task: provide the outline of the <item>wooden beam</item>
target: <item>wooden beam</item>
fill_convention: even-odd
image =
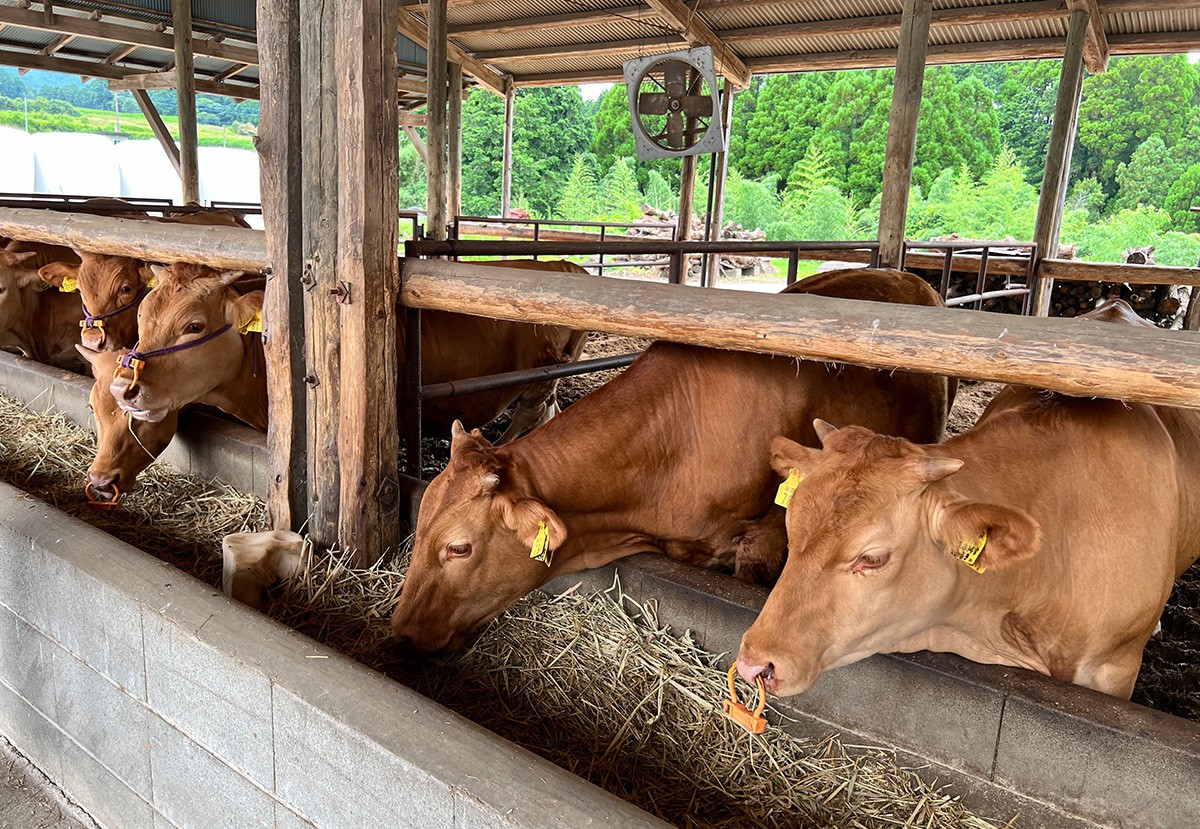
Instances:
[[[733,100],[735,93],[734,87],[727,81],[724,86],[721,104],[721,122],[727,149],[713,155],[713,168],[710,172],[710,185],[713,189],[711,214],[708,218],[708,240],[719,241],[723,224],[723,215],[728,162],[728,144],[731,131],[731,117]],[[702,280],[703,284],[714,288],[720,272],[719,263],[720,255],[709,255],[707,262],[707,272]]]
[[[407,135],[424,163],[428,164],[428,149],[425,143],[412,125],[400,124]]]
[[[496,94],[503,96],[512,81],[511,76],[494,69],[453,43],[447,43],[448,59],[460,64],[465,72],[473,77],[482,85]],[[426,46],[427,52],[429,48],[429,34],[426,25],[419,20],[405,7],[399,10],[399,30],[416,43]]]
[[[1151,265],[1133,265],[1114,263],[1098,263],[1046,257],[1041,260],[1038,269],[1038,275],[1046,279],[1079,282],[1105,282],[1138,285],[1175,285],[1200,286],[1200,267],[1182,267]]]
[[[716,68],[738,88],[745,88],[749,83],[751,74],[745,63],[713,32],[711,28],[681,0],[648,0],[648,4],[662,15],[667,24],[677,27],[684,39],[695,46],[703,45],[712,47]]]
[[[177,76],[176,94],[178,105],[178,124],[181,166],[182,199],[185,204],[199,203],[198,130],[196,103],[196,82],[192,46],[192,27],[191,0],[172,0],[172,29],[175,42],[175,67],[173,71]]]
[[[327,0],[300,0],[300,78],[302,149],[303,268],[306,387],[307,466],[309,533],[319,547],[328,548],[338,542],[341,477],[338,449],[341,362],[339,333],[341,308],[331,292],[338,288],[338,230],[339,208],[337,97],[336,79],[339,69],[334,60],[334,28],[333,5]]]
[[[260,68],[262,85],[266,93],[255,144],[260,160],[262,204],[270,271],[266,285],[263,312],[263,339],[268,387],[268,414],[267,447],[269,462],[267,497],[268,522],[273,530],[299,530],[309,518],[307,482],[307,433],[305,367],[304,289],[302,179],[303,175],[302,120],[292,115],[301,109],[300,21],[298,0],[257,0],[258,35],[264,59]]]
[[[426,139],[427,143],[427,235],[434,239],[446,239],[449,220],[446,159],[447,133],[447,93],[448,77],[446,25],[446,0],[433,0],[428,13],[427,64],[428,79]]]
[[[599,42],[574,43],[526,48],[505,49],[476,53],[478,59],[492,61],[503,61],[508,64],[534,62],[546,60],[585,56],[590,58],[628,55],[632,56],[680,48],[682,38],[678,35],[662,36]]]
[[[176,89],[178,84],[178,75],[175,67],[165,70],[146,73],[128,73],[118,79],[108,81],[108,87],[112,91],[153,90]]]
[[[132,257],[157,262],[188,261],[222,270],[260,270],[268,265],[264,232],[245,228],[149,223],[135,219],[128,219],[27,208],[0,208],[0,236],[69,247],[95,253]]]
[[[1084,11],[1089,15],[1089,25],[1085,43],[1084,60],[1086,68],[1093,73],[1101,73],[1106,71],[1109,54],[1109,48],[1102,18],[1096,0],[1066,0],[1071,12]]]
[[[103,59],[103,64],[111,65],[124,59],[139,48],[137,45],[125,45],[116,49]]]
[[[451,62],[448,66],[447,154],[447,203],[448,219],[452,220],[461,214],[462,160],[463,95],[462,66]]]
[[[68,34],[64,34],[55,39],[55,41],[40,50],[38,54],[48,56],[53,55],[76,39],[77,35]]]
[[[345,549],[355,551],[355,561],[360,567],[372,563],[389,551],[398,553],[400,542],[399,437],[397,415],[399,266],[397,256],[399,209],[396,36],[398,7],[393,0],[333,0],[338,123],[337,146],[339,193],[337,279],[348,291],[340,315],[341,358],[338,448],[341,477],[339,512],[340,539]]]
[[[425,95],[427,90],[427,83],[425,79],[399,78],[397,82],[397,87],[399,91],[414,94]]]
[[[143,114],[146,118],[152,132],[167,156],[177,174],[182,177],[182,170],[179,149],[147,92],[141,89],[133,89],[132,94]]]
[[[884,168],[878,237],[880,244],[880,264],[884,267],[899,267],[903,255],[906,223],[927,53],[932,0],[904,0],[901,30]]]
[[[586,9],[573,12],[464,24],[451,25],[448,30],[450,35],[509,34],[524,32],[544,32],[591,26],[605,23],[637,21],[649,19],[656,20],[660,18],[660,13],[643,2],[636,5],[607,9]]]
[[[398,111],[398,124],[402,127],[422,127],[426,126],[427,120],[427,115],[404,110]]]
[[[0,23],[43,31],[47,31],[165,51],[174,51],[173,37],[155,30],[60,14],[55,14],[52,21],[47,22],[41,13],[10,6],[0,6]],[[228,44],[210,39],[197,39],[194,44],[194,51],[197,55],[253,65],[258,65],[257,50]]]
[[[1082,91],[1084,72],[1083,58],[1089,19],[1087,12],[1076,11],[1069,20],[1067,46],[1062,62],[1056,102],[1035,223],[1034,241],[1037,245],[1038,257],[1057,257],[1060,232]],[[1035,280],[1031,309],[1037,316],[1045,316],[1049,314],[1053,285],[1053,279],[1044,276]]]
[[[507,90],[505,97],[504,122],[502,148],[501,217],[506,218],[510,217],[513,161],[513,141],[515,98],[516,90],[513,86]]]
[[[229,68],[213,75],[210,80],[218,83],[223,82],[233,77],[250,68],[250,66],[245,64],[235,64]]]
[[[1157,33],[1112,35],[1107,38],[1111,56],[1170,54],[1200,49],[1200,31],[1191,30],[1189,31]]]
[[[1200,408],[1200,338],[1187,334],[1073,319],[1043,319],[961,310],[857,301],[801,294],[769,295],[727,290],[704,292],[702,306],[693,292],[660,283],[598,279],[591,276],[489,268],[472,263],[406,258],[403,262],[403,300],[407,305],[532,323],[559,324],[647,339],[662,339],[705,346],[937,374],[952,370],[957,377],[1021,384],[1075,395],[1108,397],[1166,405]]]

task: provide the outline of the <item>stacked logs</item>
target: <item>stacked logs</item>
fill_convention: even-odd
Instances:
[[[626,229],[625,238],[672,239],[672,229],[678,225],[678,216],[674,211],[657,209],[649,205],[642,205],[642,222],[666,226],[656,227],[637,227]],[[766,272],[770,266],[770,259],[766,257],[722,254],[720,258],[721,276],[728,277],[751,276]],[[730,222],[722,226],[719,241],[765,241],[766,235],[762,229],[746,230],[739,224]],[[689,236],[691,240],[704,240],[706,221],[704,217],[693,216]],[[701,256],[689,256],[688,279],[700,280]],[[614,263],[644,261],[645,255],[615,255],[610,258]],[[665,277],[668,269],[664,264],[658,271],[658,276]]]
[[[1181,290],[1175,286],[1161,285],[1131,285],[1123,283],[1097,283],[1057,282],[1052,293],[1051,316],[1073,317],[1091,311],[1100,301],[1110,298],[1119,298],[1128,302],[1138,315],[1164,328],[1172,328],[1181,317],[1187,294],[1186,289]],[[1155,245],[1143,247],[1134,247],[1123,252],[1123,263],[1138,265],[1153,265]]]

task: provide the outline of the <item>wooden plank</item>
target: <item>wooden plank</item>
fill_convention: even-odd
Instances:
[[[1106,71],[1109,54],[1109,48],[1102,18],[1096,0],[1066,0],[1070,11],[1085,11],[1090,19],[1086,38],[1084,56],[1085,65],[1091,73],[1101,73]]]
[[[718,70],[738,88],[745,88],[749,84],[751,73],[747,66],[713,31],[706,22],[681,0],[648,0],[648,4],[662,15],[666,23],[677,28],[683,38],[694,46],[709,46],[713,51],[714,61]]]
[[[1080,11],[1072,14],[1069,22],[1066,52],[1062,62],[1055,109],[1035,224],[1034,240],[1037,245],[1040,257],[1057,253],[1081,96],[1084,72],[1083,59],[1085,40],[1089,19],[1086,12]],[[1033,286],[1031,309],[1037,316],[1048,316],[1053,286],[1052,278],[1040,275]]]
[[[42,55],[53,55],[76,39],[77,36],[72,34],[63,34],[56,38],[52,43],[41,49],[38,53]]]
[[[668,51],[681,48],[683,44],[681,35],[672,35],[597,42],[569,43],[556,45],[492,50],[475,54],[478,59],[489,61],[504,61],[507,65],[575,57],[640,56],[660,51]]]
[[[635,21],[660,18],[659,13],[643,2],[636,5],[607,9],[583,9],[572,12],[453,25],[449,26],[449,35],[467,34],[474,35],[483,33],[492,34],[512,34],[522,32],[544,32],[591,26],[604,23]]]
[[[355,551],[355,562],[362,567],[399,548],[399,440],[397,416],[397,302],[399,291],[398,243],[397,78],[396,50],[397,6],[392,0],[334,0],[335,64],[337,68],[338,160],[339,199],[337,277],[348,289],[348,301],[341,305],[340,324],[341,356],[338,451],[341,474],[339,535],[344,548]]]
[[[512,77],[487,65],[456,45],[447,43],[447,53],[449,58],[462,65],[464,72],[472,76],[483,86],[498,95],[503,96],[511,83]],[[428,43],[429,33],[426,25],[412,15],[409,8],[401,8],[399,12],[399,30],[417,44],[425,45],[428,52],[429,47]]]
[[[175,67],[169,69],[146,73],[129,73],[118,79],[108,81],[108,88],[113,91],[152,90],[176,89],[178,84],[178,75]]]
[[[262,85],[266,93],[255,144],[260,160],[262,204],[270,271],[266,284],[263,315],[263,339],[268,387],[267,449],[270,463],[267,484],[268,521],[273,529],[297,530],[308,521],[307,462],[307,429],[305,348],[303,270],[302,119],[293,116],[300,108],[300,34],[299,0],[257,0],[258,35],[264,59],[260,68]]]
[[[515,87],[510,85],[505,95],[504,121],[502,147],[501,217],[506,218],[510,217],[512,181],[513,155],[513,140],[515,97],[516,91]]]
[[[110,42],[173,52],[175,47],[173,37],[155,29],[118,24],[84,17],[75,17],[57,13],[51,22],[46,21],[41,13],[10,6],[0,6],[0,23],[26,28],[72,35]],[[211,39],[197,39],[193,45],[194,53],[198,55],[252,65],[258,65],[258,55],[255,49],[228,44]]]
[[[972,311],[854,301],[801,294],[771,295],[727,290],[702,292],[703,308],[694,292],[658,283],[482,267],[464,262],[403,259],[403,300],[407,305],[535,323],[569,324],[584,329],[712,347],[849,363],[884,369],[904,369],[938,374],[951,367],[956,377],[1024,384],[1082,396],[1102,396],[1200,409],[1200,335],[1123,326],[1078,319],[1041,319]]]
[[[462,117],[463,99],[462,66],[451,62],[448,66],[447,150],[447,205],[448,217],[451,221],[461,213],[462,159]]]
[[[302,208],[303,226],[305,359],[307,370],[306,414],[309,533],[317,544],[326,548],[338,542],[341,474],[338,458],[340,379],[340,308],[331,292],[337,288],[338,218],[339,190],[338,178],[337,67],[334,61],[334,24],[332,4],[324,0],[300,0],[301,27],[300,48],[303,178]]]
[[[424,141],[414,127],[407,124],[402,123],[402,127],[424,163],[428,163],[428,150]]]
[[[398,113],[398,122],[401,127],[421,127],[426,126],[426,115],[403,110]]]
[[[184,204],[199,203],[198,138],[198,129],[196,107],[196,82],[192,46],[192,29],[191,0],[172,0],[173,23],[172,28],[175,41],[175,72],[179,76],[176,88],[178,107],[178,127],[181,166],[182,198]]]
[[[446,239],[449,220],[447,168],[446,162],[447,132],[447,94],[448,78],[446,24],[446,0],[434,0],[428,14],[427,63],[428,80],[426,137],[427,145],[427,222],[426,233],[432,239]]]
[[[1108,37],[1109,50],[1111,55],[1119,56],[1169,54],[1195,50],[1200,47],[1200,31],[1192,30],[1178,32],[1112,35]]]
[[[179,149],[149,95],[144,90],[134,89],[132,94],[148,123],[155,137],[166,154],[177,174],[182,177],[181,161]]]
[[[263,231],[241,228],[150,223],[137,220],[27,208],[0,208],[0,236],[66,246],[89,252],[132,257],[167,263],[186,261],[221,269],[260,270],[268,265]]]
[[[926,61],[932,0],[905,0],[890,118],[883,178],[878,236],[880,244],[880,264],[884,267],[899,267],[904,249],[904,238]]]
[[[1100,282],[1123,283],[1134,285],[1177,285],[1200,286],[1200,267],[1181,267],[1150,265],[1133,265],[1110,263],[1096,263],[1044,257],[1039,264],[1038,275],[1044,279],[1079,282]]]

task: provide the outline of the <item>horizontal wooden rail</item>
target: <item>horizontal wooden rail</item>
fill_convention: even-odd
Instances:
[[[1037,276],[1062,281],[1103,282],[1148,285],[1180,285],[1195,286],[1200,285],[1200,267],[1188,267],[1097,263],[1058,259],[1043,259],[1039,268]]]
[[[613,282],[588,276],[481,267],[475,264],[409,258],[402,261],[402,302],[415,307],[538,323],[563,324],[647,339],[664,339],[704,346],[852,363],[873,367],[943,373],[951,368],[957,377],[1024,384],[1082,396],[1100,396],[1200,409],[1200,336],[1189,332],[1169,332],[1082,320],[1029,318],[969,311],[851,301],[808,295],[767,295],[729,290],[705,292],[703,307],[697,307],[696,293],[653,282]]]
[[[132,257],[166,263],[185,261],[222,269],[262,270],[268,265],[264,231],[241,228],[168,224],[29,208],[0,208],[0,236],[28,241],[62,245],[89,252]]]

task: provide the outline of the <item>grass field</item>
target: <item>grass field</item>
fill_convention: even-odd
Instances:
[[[32,132],[59,131],[89,133],[113,133],[116,117],[113,111],[79,108],[80,116],[53,115],[47,117],[40,113],[29,112],[29,125]],[[232,148],[253,149],[252,137],[237,134],[234,130],[219,126],[200,124],[198,128],[199,146],[227,146]],[[144,116],[140,113],[124,113],[120,114],[119,131],[132,139],[153,139],[153,134]],[[24,113],[7,111],[0,120],[5,124],[19,129],[24,126]],[[164,115],[163,120],[173,137],[178,138],[178,117]]]

